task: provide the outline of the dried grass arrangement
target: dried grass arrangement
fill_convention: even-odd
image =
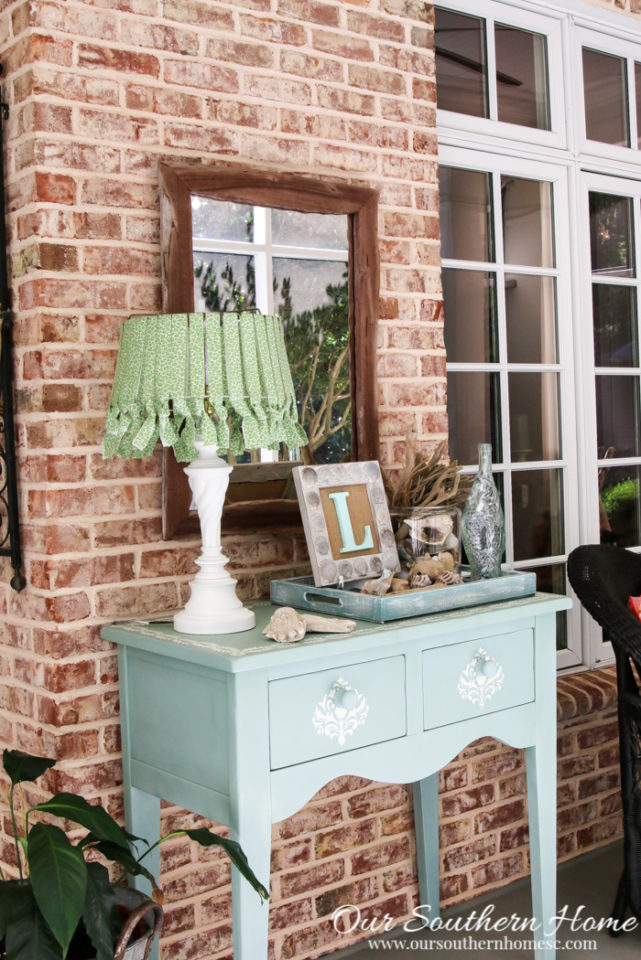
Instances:
[[[446,448],[446,440],[439,443],[430,459],[426,460],[417,450],[417,432],[413,429],[407,433],[404,467],[398,480],[394,485],[387,478],[386,487],[390,509],[435,506],[457,506],[462,508],[469,494],[474,476],[460,474],[460,468],[456,459],[446,463],[440,462]]]

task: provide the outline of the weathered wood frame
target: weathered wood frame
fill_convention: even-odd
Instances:
[[[194,310],[191,194],[228,201],[310,213],[345,214],[349,223],[349,291],[350,365],[352,404],[352,455],[355,460],[378,460],[378,432],[376,370],[376,330],[378,317],[379,271],[377,232],[378,194],[372,188],[346,181],[226,164],[203,166],[160,165],[161,251],[163,286],[163,311],[168,312],[189,312]],[[171,449],[163,451],[163,538],[168,539],[197,530],[197,517],[189,515],[190,493],[182,467],[177,463]],[[281,531],[302,527],[296,501],[283,500],[242,505],[244,509],[224,508],[223,529],[259,530],[277,527]]]

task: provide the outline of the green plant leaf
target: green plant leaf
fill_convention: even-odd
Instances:
[[[5,749],[3,753],[3,766],[11,781],[14,786],[21,782],[33,782],[48,769],[55,765],[56,761],[52,759],[34,756],[28,754],[22,751]]]
[[[154,892],[159,890],[157,883],[152,873],[145,867],[128,851],[108,841],[102,841],[95,844],[93,848],[99,851],[104,857],[113,862],[119,863],[125,870],[129,874],[133,876],[143,876],[150,881]]]
[[[5,945],[8,960],[62,960],[63,954],[60,946],[53,935],[37,906],[31,884],[15,884],[13,888],[7,891],[8,910],[10,915],[6,928]]]
[[[11,920],[23,910],[28,909],[28,902],[33,896],[28,884],[24,883],[20,883],[16,880],[5,880],[0,882],[0,940],[4,937],[8,925]]]
[[[115,892],[110,883],[107,869],[102,864],[92,862],[86,865],[88,874],[84,908],[82,917],[85,927],[97,954],[96,960],[113,960],[115,948],[115,941],[112,931],[112,919],[116,903]]]
[[[87,881],[87,867],[83,858],[82,851],[72,845],[62,830],[53,825],[38,823],[29,830],[28,849],[31,882],[36,902],[39,909],[61,947],[64,957],[81,916],[85,900]]]
[[[238,870],[258,893],[262,900],[268,900],[270,895],[262,883],[258,880],[250,867],[246,856],[240,845],[235,841],[224,838],[206,828],[186,829],[185,834],[193,840],[206,847],[215,845],[222,847]]]
[[[127,836],[117,822],[100,805],[91,805],[82,797],[68,793],[59,793],[47,801],[32,808],[37,811],[46,812],[74,822],[88,829],[93,837],[98,840],[107,840],[128,850],[130,846]]]

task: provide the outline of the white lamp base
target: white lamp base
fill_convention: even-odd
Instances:
[[[221,550],[221,518],[225,495],[232,467],[219,457],[215,446],[208,446],[197,440],[196,445],[198,452],[197,458],[185,468],[198,512],[201,526],[203,552],[196,562],[200,569],[190,584],[191,594],[185,608],[174,616],[174,629],[185,634],[212,635],[239,632],[251,629],[255,624],[255,614],[243,606],[236,594],[236,582],[224,568],[228,560]]]

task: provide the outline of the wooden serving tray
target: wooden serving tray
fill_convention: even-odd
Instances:
[[[500,577],[477,581],[465,579],[463,583],[432,590],[416,590],[390,594],[380,597],[360,592],[361,581],[354,582],[341,589],[334,587],[316,587],[311,576],[270,581],[270,598],[273,603],[335,616],[339,616],[382,623],[414,616],[423,615],[533,595],[536,590],[536,573],[519,571],[505,571]]]

